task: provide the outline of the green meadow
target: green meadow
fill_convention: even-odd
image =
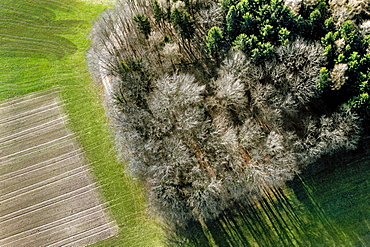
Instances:
[[[164,233],[158,222],[147,214],[143,187],[131,178],[117,160],[112,138],[109,132],[109,124],[104,111],[101,86],[93,82],[87,70],[85,55],[89,47],[89,34],[93,20],[110,5],[86,1],[58,0],[0,0],[0,100],[2,100],[53,87],[59,87],[69,119],[70,128],[75,131],[85,151],[110,212],[120,229],[119,235],[95,244],[94,246],[133,246],[151,247],[164,245]],[[320,246],[365,246],[370,243],[370,220],[369,191],[370,159],[368,145],[355,160],[342,162],[338,159],[337,165],[329,165],[313,176],[307,172],[298,177],[284,188],[270,191],[267,197],[249,208],[243,208],[225,213],[219,220],[201,225],[195,224],[186,231],[180,231],[174,238],[179,245],[186,246]]]
[[[134,182],[125,172],[121,164],[117,162],[102,102],[101,89],[91,78],[88,72],[85,57],[86,52],[89,47],[89,33],[94,19],[109,6],[86,1],[82,2],[70,0],[0,0],[0,101],[5,99],[52,87],[58,87],[65,105],[65,109],[70,119],[69,124],[71,129],[75,131],[91,165],[103,196],[112,215],[121,230],[119,236],[97,243],[96,246],[162,246],[163,234],[157,223],[146,214],[145,209],[146,203],[141,186]]]

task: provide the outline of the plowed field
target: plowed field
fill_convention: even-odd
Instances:
[[[0,102],[0,246],[85,246],[113,236],[117,233],[117,228],[107,215],[101,202],[82,150],[79,146],[78,142],[73,133],[66,128],[67,117],[63,112],[63,108],[56,89],[50,89]]]

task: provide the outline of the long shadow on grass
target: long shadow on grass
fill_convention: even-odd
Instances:
[[[370,219],[369,192],[370,188],[368,180],[370,173],[370,142],[368,138],[360,143],[359,147],[356,151],[346,152],[332,156],[324,157],[292,181],[285,188],[273,188],[266,191],[266,196],[260,200],[252,202],[247,206],[236,204],[232,210],[227,211],[216,220],[202,224],[193,222],[187,229],[172,231],[172,236],[169,240],[169,246],[219,246],[224,247],[247,246],[363,246],[370,242],[370,229],[368,219]]]

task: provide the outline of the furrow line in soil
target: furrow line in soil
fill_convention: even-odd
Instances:
[[[64,114],[60,114],[60,109],[58,108],[53,108],[48,111],[41,114],[33,114],[33,115],[26,118],[21,118],[16,121],[14,121],[10,124],[0,124],[0,136],[4,136],[16,134],[20,132],[29,128],[35,127],[42,124],[56,119],[62,116],[67,116]]]
[[[6,202],[10,200],[12,200],[18,197],[25,196],[25,194],[31,193],[37,190],[43,189],[43,188],[47,186],[51,186],[56,183],[60,182],[64,180],[69,179],[74,176],[77,176],[81,174],[86,172],[84,168],[88,169],[88,165],[84,165],[86,166],[81,166],[74,169],[58,175],[46,180],[37,182],[37,183],[27,186],[23,187],[19,190],[4,194],[0,194],[0,204],[4,204]]]
[[[0,111],[5,108],[8,107],[14,108],[19,106],[20,104],[27,105],[31,105],[29,104],[30,100],[32,102],[32,106],[37,103],[42,103],[48,100],[50,101],[54,99],[57,93],[57,90],[53,87],[51,88],[40,91],[33,92],[19,97],[16,97],[0,101]]]
[[[32,132],[37,132],[41,130],[42,129],[49,128],[57,124],[61,124],[62,123],[66,120],[66,116],[64,115],[57,118],[50,120],[46,122],[17,132],[13,134],[8,135],[3,137],[0,137],[0,143],[3,144],[9,141],[24,137],[25,136],[29,135]]]
[[[44,146],[38,149],[35,149],[17,156],[10,157],[9,159],[3,159],[0,163],[0,174],[4,174],[18,170],[28,166],[49,160],[62,154],[66,154],[75,150],[81,150],[81,148],[76,148],[74,142],[72,142],[73,139],[66,138],[58,142],[54,142],[47,146]]]
[[[44,167],[40,167],[37,169],[30,171],[25,174],[21,174],[17,176],[1,181],[0,182],[0,188],[2,188],[2,194],[5,194],[17,191],[21,188],[30,186],[41,181],[44,181],[60,175],[73,169],[80,167],[82,162],[82,157],[78,156],[74,156],[74,157],[53,163],[50,165]]]
[[[94,184],[87,184],[77,189],[57,196],[34,204],[28,205],[27,207],[23,207],[17,210],[12,212],[5,215],[0,216],[1,222],[1,223],[5,223],[8,221],[14,220],[18,218],[24,217],[28,214],[45,209],[46,207],[50,207],[58,203],[63,203],[68,200],[78,197],[91,192],[95,190]]]
[[[45,114],[45,112],[49,111],[55,108],[58,108],[59,106],[57,102],[54,102],[48,105],[44,105],[38,108],[33,109],[29,111],[24,111],[20,113],[15,115],[14,112],[13,112],[11,116],[3,118],[0,118],[0,126],[6,124],[13,124],[12,122],[18,121],[21,119],[29,117],[33,117],[36,114]],[[5,115],[3,114],[2,114],[3,116]]]
[[[55,232],[56,228],[60,228],[65,229],[69,224],[73,224],[77,221],[81,221],[85,222],[90,218],[95,219],[94,215],[101,216],[103,211],[102,209],[102,205],[95,205],[95,206],[73,214],[67,216],[63,218],[43,225],[29,230],[18,233],[2,239],[0,239],[0,247],[6,242],[8,245],[17,246],[15,242],[18,241],[22,241],[30,242],[26,239],[32,236],[37,235],[38,238],[42,236],[47,236],[47,232]]]
[[[90,230],[85,231],[85,232],[74,235],[70,237],[54,243],[50,244],[49,247],[66,246],[77,246],[78,241],[80,247],[82,243],[82,240],[87,240],[87,243],[83,243],[83,245],[90,244],[88,243],[93,243],[91,240],[91,236],[93,236],[99,234],[105,233],[107,238],[114,235],[115,233],[115,229],[112,223],[108,222],[110,223],[105,223],[105,224]],[[101,239],[101,237],[98,238]]]
[[[26,154],[29,152],[35,151],[39,151],[40,146],[41,147],[45,147],[48,148],[48,145],[55,143],[57,143],[62,140],[66,139],[69,140],[75,134],[69,134],[56,139],[52,140],[26,149],[10,154],[0,157],[0,162],[7,159],[12,158],[13,158],[19,155]]]
[[[69,135],[65,127],[62,123],[57,124],[59,125],[54,125],[53,128],[46,128],[38,132],[33,132],[23,138],[23,140],[14,139],[8,142],[4,145],[0,144],[0,148],[2,151],[2,156],[6,156],[15,153],[32,148],[32,147],[42,145],[51,141],[55,139],[59,139]]]
[[[41,169],[47,168],[47,167],[56,165],[61,162],[63,162],[69,159],[71,159],[77,156],[81,156],[82,154],[82,149],[78,150],[74,150],[70,152],[53,157],[52,158],[45,161],[30,165],[20,169],[1,175],[0,176],[0,183],[12,179],[23,176]]]
[[[0,239],[8,237],[26,231],[37,228],[42,226],[64,218],[73,214],[77,212],[80,212],[92,207],[100,204],[100,203],[96,196],[96,193],[90,193],[86,194],[81,194],[64,201],[59,202],[52,205],[48,207],[45,207],[41,210],[36,210],[12,219],[8,220],[4,223],[5,222],[0,222]],[[20,221],[23,224],[19,224]]]

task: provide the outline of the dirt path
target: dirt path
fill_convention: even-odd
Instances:
[[[67,116],[62,112],[62,107],[56,90],[46,90],[0,102],[0,246],[19,246],[85,246],[115,235],[117,231],[117,227],[107,216],[90,173],[88,165],[83,158],[83,154],[74,135],[66,127]]]

